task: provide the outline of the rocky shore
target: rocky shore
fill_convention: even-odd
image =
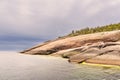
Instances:
[[[97,33],[82,35],[60,39],[55,40],[46,42],[42,44],[36,46],[32,48],[22,51],[21,53],[25,54],[40,55],[46,55],[61,56],[65,58],[68,58],[70,62],[82,63],[83,62],[92,63],[103,64],[116,65],[120,65],[120,30],[118,30],[114,31],[102,32]]]

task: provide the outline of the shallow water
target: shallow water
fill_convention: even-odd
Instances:
[[[67,63],[69,62],[65,59],[64,59],[57,57],[46,56],[34,55],[26,55],[13,52],[0,52],[0,80],[120,80],[120,69],[118,69],[103,67],[91,66],[80,64],[75,64]]]

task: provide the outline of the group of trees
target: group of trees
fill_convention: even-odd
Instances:
[[[111,31],[116,30],[120,30],[120,23],[116,24],[112,24],[104,26],[98,27],[100,26],[93,28],[89,28],[89,27],[79,30],[74,31],[74,30],[69,34],[65,37],[69,37],[74,36],[85,34],[87,34],[99,32]]]

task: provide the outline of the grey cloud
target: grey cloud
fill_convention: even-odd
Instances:
[[[120,0],[62,0],[64,1],[58,0],[0,0],[0,34],[0,38],[2,38],[1,36],[18,36],[13,38],[19,38],[17,37],[23,38],[21,36],[28,38],[26,41],[31,37],[32,40],[32,38],[37,39],[52,39],[58,36],[61,36],[66,34],[72,31],[73,30],[80,29],[86,27],[93,26],[102,25],[119,22],[120,20],[120,9],[119,11],[120,4]]]
[[[120,4],[119,0],[114,1],[112,0],[105,0],[107,1],[99,0],[77,0],[63,0],[65,1],[55,0],[11,0],[13,1],[5,0],[7,1],[3,0],[5,1],[1,1],[1,18],[0,22],[4,24],[1,26],[5,28],[1,28],[2,31],[9,31],[9,33],[14,33],[29,36],[43,36],[53,36],[53,37],[61,34],[68,33],[70,30],[85,27],[90,25],[87,24],[91,22],[91,19],[89,22],[88,20],[92,18],[97,18],[96,14],[97,16],[99,13],[103,16],[105,15],[107,18],[112,15],[106,16],[107,12],[101,12],[103,11],[110,7],[113,7]],[[103,22],[106,23],[107,21]],[[98,20],[97,20],[98,22],[100,21]],[[112,11],[114,11],[113,9]],[[85,24],[87,25],[84,25]],[[58,34],[55,34],[56,33]]]

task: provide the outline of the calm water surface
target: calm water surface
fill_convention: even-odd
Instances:
[[[31,55],[26,55],[13,52],[0,52],[0,80],[120,80],[120,69],[111,68],[101,67],[91,66],[80,64],[75,64],[67,63],[69,62],[65,59],[60,58],[56,57],[47,56]]]

